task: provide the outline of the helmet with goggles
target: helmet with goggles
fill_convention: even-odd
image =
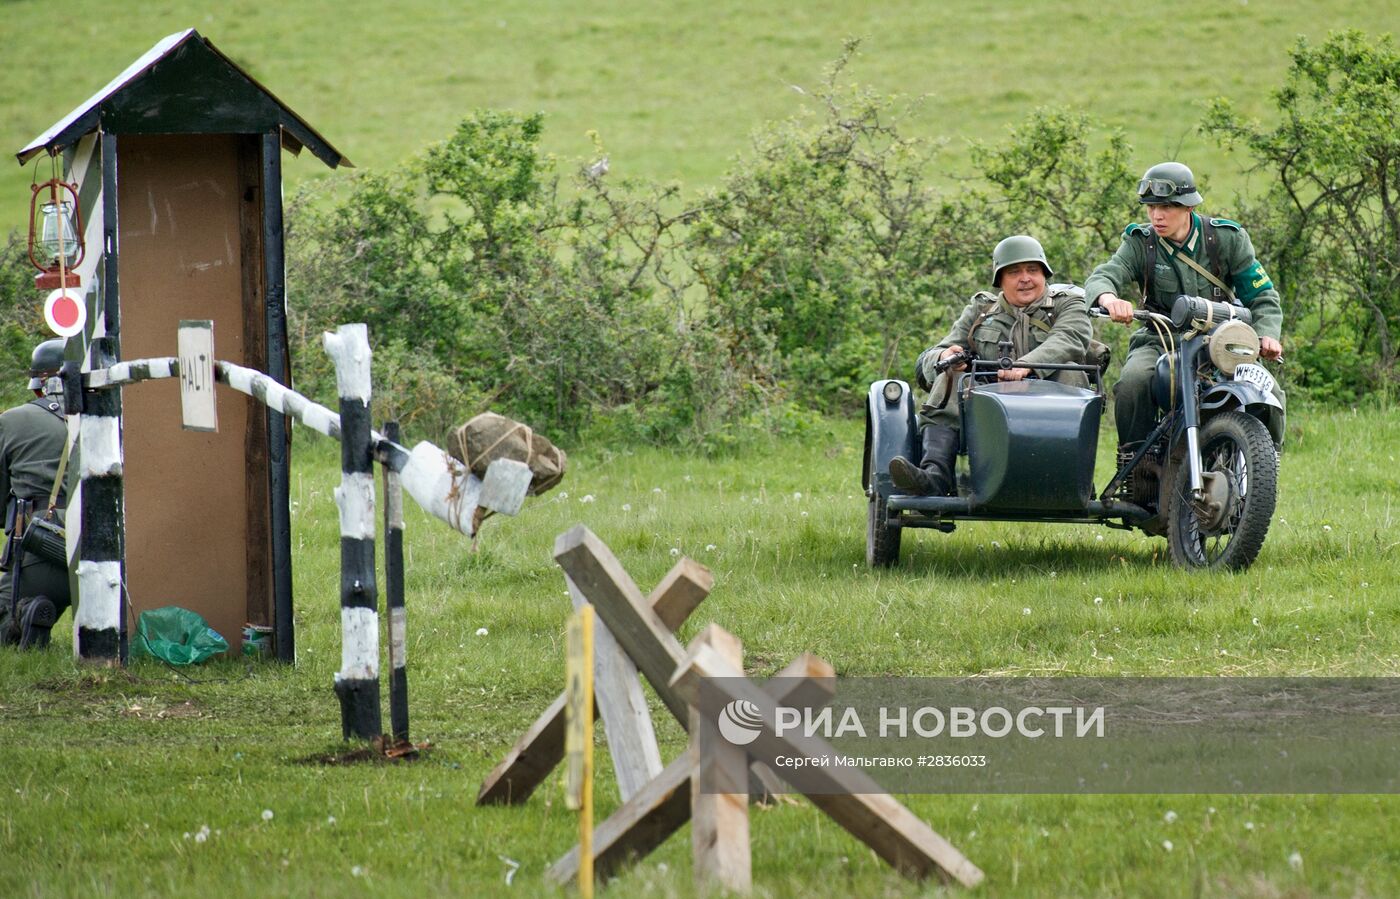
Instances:
[[[1163,162],[1149,168],[1138,183],[1137,190],[1140,203],[1150,205],[1176,205],[1193,207],[1202,204],[1202,198],[1196,187],[1194,175],[1186,165],[1176,162]]]

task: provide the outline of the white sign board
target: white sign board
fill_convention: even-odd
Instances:
[[[186,430],[217,432],[212,324],[211,320],[183,320],[179,322],[177,346],[183,426]]]

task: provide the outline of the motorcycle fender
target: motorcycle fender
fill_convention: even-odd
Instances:
[[[866,406],[866,429],[861,474],[863,489],[869,492],[872,487],[869,475],[873,468],[876,475],[874,488],[887,497],[895,492],[888,473],[889,462],[896,456],[903,456],[918,461],[921,451],[914,399],[908,382],[887,379],[873,382],[869,389]],[[892,403],[885,395],[886,386],[891,384],[899,386],[899,396]]]
[[[1278,399],[1272,394],[1251,383],[1243,381],[1226,381],[1214,385],[1202,394],[1199,404],[1203,419],[1210,413],[1227,411],[1238,408],[1257,418],[1266,426],[1276,446],[1281,446],[1284,436],[1284,408]]]

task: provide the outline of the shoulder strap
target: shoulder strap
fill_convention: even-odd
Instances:
[[[29,403],[45,410],[56,416],[58,419],[66,424],[66,418],[62,409],[62,405],[50,399],[44,398],[36,398]]]
[[[1209,217],[1201,216],[1200,219],[1206,267],[1215,277],[1209,278],[1214,288],[1215,300],[1233,302],[1234,298],[1233,292],[1224,283],[1225,274],[1223,270],[1218,235],[1214,224]]]
[[[1158,239],[1154,232],[1146,236],[1145,257],[1143,270],[1142,295],[1142,301],[1144,308],[1150,304],[1152,280],[1155,274],[1155,268],[1158,249]]]
[[[986,318],[990,316],[997,306],[997,302],[995,298],[990,298],[985,301],[977,316],[968,328],[968,339],[970,340],[973,333]]]
[[[65,437],[65,442],[48,502],[47,513],[51,516],[56,507],[56,499],[64,478],[72,444],[71,440]]]
[[[1053,328],[1056,311],[1053,299],[1047,294],[1047,298],[1036,305],[1045,312],[1045,319],[1033,317],[1028,310],[1025,316],[1030,325],[1046,332],[1050,332]]]
[[[1185,254],[1176,253],[1173,258],[1178,259],[1209,281],[1213,286],[1214,299],[1218,302],[1224,302],[1235,303],[1235,296],[1233,291],[1219,278]]]

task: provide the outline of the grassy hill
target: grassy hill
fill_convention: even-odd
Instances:
[[[996,136],[1036,106],[1052,101],[1080,105],[1130,132],[1144,166],[1166,155],[1189,159],[1220,188],[1243,184],[1237,165],[1194,130],[1204,98],[1223,93],[1262,115],[1285,66],[1284,49],[1301,34],[1315,40],[1340,27],[1400,32],[1400,5],[1394,2],[1186,0],[1161,9],[1128,4],[1115,9],[1087,0],[940,3],[892,2],[742,3],[731,0],[572,4],[527,0],[508,5],[410,0],[394,5],[304,0],[275,4],[238,0],[217,6],[182,0],[154,4],[5,0],[0,9],[0,147],[9,155],[88,97],[163,35],[195,26],[310,121],[362,168],[389,166],[446,135],[465,111],[482,105],[548,113],[546,146],[568,158],[590,153],[588,129],[602,134],[616,174],[679,180],[695,188],[715,182],[758,124],[795,113],[804,99],[795,88],[813,84],[848,35],[867,39],[854,76],[882,90],[930,97],[913,130],[949,140],[946,163],[930,176],[942,179],[966,172],[966,139]],[[24,227],[31,172],[13,163],[0,167],[0,231]],[[321,174],[320,164],[309,158],[287,166],[292,183]]]

